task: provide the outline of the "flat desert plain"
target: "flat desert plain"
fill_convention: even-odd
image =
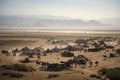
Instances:
[[[98,75],[98,71],[103,68],[112,68],[119,67],[120,69],[120,55],[116,53],[116,49],[120,49],[120,35],[119,33],[115,34],[109,33],[65,33],[45,32],[0,32],[0,80],[107,80],[107,78],[95,77],[91,77],[91,75]],[[85,66],[84,64],[72,64],[61,66],[64,67],[60,70],[56,70],[60,67],[53,66],[51,67],[47,65],[50,64],[58,64],[58,66],[61,64],[65,64],[67,61],[72,60],[79,55],[85,56],[81,58],[81,61],[85,57],[86,62]],[[15,64],[19,64],[32,67],[33,71],[29,71],[15,70],[18,68],[12,69],[14,68],[3,68],[9,65],[13,65]],[[7,73],[19,73],[25,76],[22,77],[17,77],[16,75],[12,74],[4,74]],[[25,58],[30,59],[26,62],[24,62]],[[69,56],[69,55],[66,57],[67,54],[73,54],[73,56]],[[37,52],[35,52],[35,47],[37,50]],[[45,66],[42,62],[46,63]],[[63,56],[62,53],[66,53]],[[37,61],[39,61],[38,64],[37,63],[36,65]]]

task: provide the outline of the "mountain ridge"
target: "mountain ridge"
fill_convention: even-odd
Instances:
[[[74,29],[91,30],[91,29],[93,30],[97,29],[95,30],[104,29],[102,30],[107,29],[113,29],[113,27],[114,26],[115,29],[117,29],[115,30],[120,29],[119,26],[117,26],[109,24],[106,24],[96,20],[91,20],[85,21],[81,19],[77,19],[67,18],[59,16],[55,16],[55,17],[52,16],[48,18],[47,19],[47,15],[45,19],[45,14],[43,19],[43,16],[42,18],[39,16],[40,17],[34,16],[35,17],[31,16],[11,16],[7,15],[9,16],[3,15],[5,16],[1,15],[0,16],[0,28],[9,28],[24,29],[35,29],[33,28],[38,29]],[[59,18],[60,17],[62,18]]]

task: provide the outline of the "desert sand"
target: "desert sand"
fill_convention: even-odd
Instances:
[[[52,71],[43,71],[40,66],[39,68],[36,64],[37,57],[35,54],[33,58],[31,58],[29,59],[33,62],[29,63],[22,63],[19,61],[29,56],[13,56],[11,55],[7,56],[1,53],[0,56],[0,66],[5,64],[9,65],[10,64],[16,64],[14,63],[24,64],[28,66],[32,66],[32,67],[37,70],[33,72],[21,72],[23,71],[19,72],[22,73],[26,76],[19,79],[20,80],[59,80],[99,80],[101,79],[91,78],[90,79],[90,75],[93,74],[97,74],[97,71],[102,68],[109,68],[120,67],[120,56],[115,53],[115,51],[113,51],[110,49],[109,48],[107,53],[106,50],[104,50],[97,52],[72,51],[70,52],[73,52],[75,56],[82,55],[86,56],[89,59],[93,62],[93,66],[91,67],[90,68],[88,63],[84,69],[83,68],[79,66],[75,67],[74,66],[71,68],[67,70],[57,71],[58,72]],[[54,48],[56,46],[59,48],[64,48],[69,45],[77,45],[73,42],[78,39],[87,39],[91,37],[93,38],[98,37],[103,38],[105,37],[118,38],[116,39],[120,41],[120,34],[109,34],[101,33],[103,34],[95,33],[90,33],[92,34],[86,33],[60,33],[42,32],[0,32],[0,51],[5,50],[9,51],[12,55],[11,51],[16,48],[21,49],[25,47],[32,49],[36,47],[43,47],[45,50],[49,48],[50,49]],[[41,55],[41,61],[46,62],[53,63],[58,62],[56,63],[60,63],[60,61],[66,61],[70,59],[73,59],[73,57],[61,57],[60,52],[58,53],[50,53],[45,56]],[[10,70],[5,70],[1,68],[0,67],[0,80],[19,80],[17,79],[19,78],[14,78],[6,76],[1,75],[4,72],[18,72],[20,71]],[[103,55],[105,55],[109,56],[109,53],[114,53],[118,56],[117,57],[111,58],[106,58],[106,60],[105,61]],[[68,44],[63,44],[59,43],[53,44],[52,41],[54,40],[62,40],[67,41]],[[58,77],[54,78],[47,78],[49,74],[55,74],[59,75]],[[99,61],[99,64],[96,68],[95,65],[94,61]],[[116,49],[120,48],[120,44],[118,44],[116,48],[114,49]],[[56,61],[56,57],[59,57],[59,60]]]

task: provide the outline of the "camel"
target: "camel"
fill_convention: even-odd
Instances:
[[[96,68],[99,64],[99,62],[97,61],[95,61],[95,66]]]
[[[103,57],[104,59],[102,60],[106,60],[107,56],[105,55],[103,55]]]
[[[40,66],[45,67],[49,64],[46,62],[42,62],[36,61],[36,65],[42,65]]]
[[[92,67],[93,63],[90,59],[89,62],[90,66],[88,67]]]

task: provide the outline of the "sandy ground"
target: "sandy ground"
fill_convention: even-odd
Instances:
[[[68,45],[63,44],[65,45],[56,44],[52,44],[49,42],[47,42],[48,40],[52,38],[55,40],[68,40],[72,41],[68,44],[73,44],[75,43],[71,43],[77,39],[83,38],[86,39],[92,37],[118,37],[116,38],[120,39],[120,34],[85,34],[79,33],[81,34],[75,33],[65,33],[67,34],[61,33],[43,33],[29,32],[25,33],[17,32],[19,33],[14,32],[8,33],[10,32],[0,32],[0,51],[2,50],[6,50],[10,51],[16,48],[20,49],[24,47],[34,48],[35,47],[41,46],[45,48],[45,49],[50,48],[52,48],[56,46],[60,47],[64,47]],[[40,69],[37,69],[37,71],[32,73],[33,72],[20,72],[26,75],[25,77],[18,79],[21,80],[48,80],[47,78],[49,74],[57,74],[60,76],[58,77],[49,79],[52,80],[98,80],[94,78],[89,78],[90,74],[96,74],[98,70],[105,67],[106,68],[116,67],[120,67],[120,56],[118,57],[112,58],[108,58],[105,60],[103,60],[103,56],[101,56],[105,54],[105,51],[95,52],[84,52],[74,51],[74,53],[76,56],[81,54],[86,56],[87,58],[92,60],[93,62],[98,61],[99,61],[99,65],[96,67],[95,68],[93,63],[93,67],[89,68],[88,64],[87,67],[84,69],[83,69],[79,66],[75,68],[76,67],[71,68],[71,70],[66,70],[58,72],[41,71]],[[8,56],[0,55],[0,65],[7,64],[21,63],[18,61],[21,60],[28,56]],[[56,57],[57,55],[60,59],[56,62],[65,61],[66,61],[71,58],[69,58],[61,57],[59,53],[53,53],[46,56],[41,56],[41,60],[46,62],[53,63],[56,61]],[[34,61],[38,60],[37,59],[37,57],[35,55],[34,58],[29,59],[34,62],[30,63],[25,64],[25,63],[23,64],[28,65],[35,67],[33,68],[36,68],[36,65]],[[0,80],[18,80],[17,78],[13,78],[2,76],[0,74]],[[0,69],[0,73],[1,73],[7,70],[4,70]],[[9,71],[8,69],[7,71]],[[83,73],[85,74],[82,74]]]

